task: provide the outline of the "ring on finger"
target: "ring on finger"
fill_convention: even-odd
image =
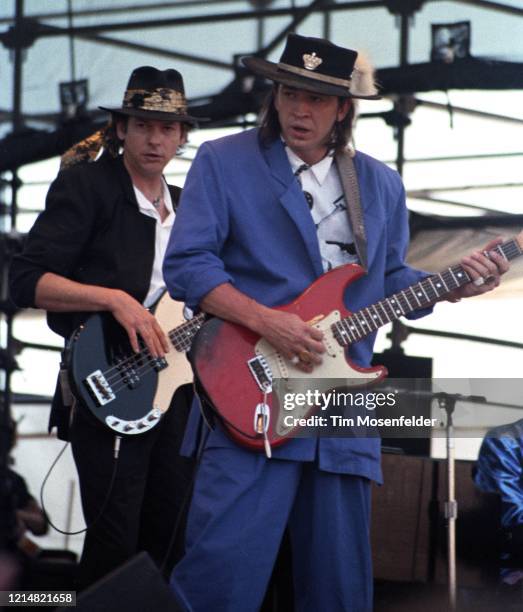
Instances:
[[[302,350],[298,355],[300,361],[305,364],[310,364],[312,361],[312,356],[310,352],[306,350]]]
[[[299,363],[300,359],[298,356],[299,355],[295,355],[290,359],[290,363],[294,365],[297,365]]]
[[[480,276],[477,279],[473,280],[473,284],[477,287],[481,287],[486,282],[484,278]]]
[[[484,280],[486,284],[490,284],[494,282],[496,279],[496,277],[492,274],[490,275],[488,275]]]

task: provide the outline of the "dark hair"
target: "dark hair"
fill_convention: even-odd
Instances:
[[[279,137],[281,132],[281,126],[279,121],[278,112],[274,103],[277,93],[279,85],[275,83],[265,100],[262,106],[259,119],[260,123],[260,138],[263,145],[267,146]],[[353,124],[356,111],[355,100],[353,100],[344,119],[334,124],[328,144],[329,148],[333,148],[336,154],[338,154],[345,150],[351,140]],[[340,104],[345,98],[340,98],[338,100]]]
[[[125,132],[127,130],[128,120],[128,116],[120,113],[112,113],[111,120],[102,128],[90,136],[72,146],[62,155],[61,159],[60,170],[64,169],[83,162],[94,162],[103,148],[102,158],[110,157],[114,158],[118,156],[124,142],[118,137],[117,128],[118,123],[122,124]],[[190,128],[188,124],[182,123],[182,135],[186,141],[187,135]],[[176,155],[183,153],[183,144],[177,148]]]

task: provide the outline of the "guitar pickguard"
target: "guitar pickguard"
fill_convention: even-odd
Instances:
[[[136,355],[132,350],[125,332],[108,313],[95,313],[73,334],[68,345],[68,373],[72,390],[80,404],[91,412],[93,416],[119,434],[134,435],[145,432],[156,426],[162,416],[169,408],[173,396],[178,387],[192,380],[192,372],[183,348],[189,346],[198,325],[187,326],[183,317],[183,304],[173,301],[166,292],[156,306],[155,315],[161,327],[169,338],[174,335],[177,344],[170,342],[171,350],[162,358],[152,358],[144,348]],[[182,338],[184,346],[179,346]]]
[[[273,379],[291,379],[297,383],[293,385],[289,380],[289,391],[298,392],[309,387],[311,382],[323,384],[328,389],[328,379],[347,379],[347,386],[362,385],[367,381],[379,378],[379,372],[374,372],[355,367],[345,359],[345,349],[334,338],[330,326],[341,319],[340,311],[334,310],[312,326],[324,333],[323,342],[327,351],[322,355],[323,362],[314,367],[313,376],[303,371],[286,359],[279,353],[264,339],[260,339],[255,346],[256,354],[264,357],[272,371]]]
[[[168,367],[158,373],[158,383],[153,401],[153,408],[164,413],[168,410],[174,393],[179,386],[193,381],[193,373],[185,352],[178,352],[171,343],[170,351],[163,357],[168,365]],[[158,304],[155,310],[155,316],[163,330],[170,330],[182,324],[185,320],[183,315],[184,303],[173,301],[167,294]]]
[[[341,319],[341,314],[338,309],[321,318],[317,317],[313,327],[323,332],[324,336],[323,340],[326,350],[322,355],[322,363],[315,366],[312,375],[302,371],[279,353],[264,339],[260,339],[255,348],[256,355],[264,358],[269,366],[274,383],[278,383],[277,388],[280,393],[305,394],[309,391],[324,393],[333,390],[333,381],[336,380],[336,387],[343,379],[343,389],[348,389],[362,387],[370,383],[380,380],[383,376],[382,370],[363,369],[356,366],[347,360],[344,348],[335,340],[330,326]],[[283,421],[285,414],[280,408],[275,415],[273,410],[274,428],[279,437],[288,435],[292,428],[284,426]],[[293,412],[294,417],[305,417],[311,413],[311,406],[306,405],[294,407]]]

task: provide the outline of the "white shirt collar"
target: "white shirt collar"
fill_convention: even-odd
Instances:
[[[160,216],[157,210],[153,205],[151,201],[146,198],[145,196],[137,186],[133,184],[133,187],[140,211],[150,216],[160,219]],[[171,226],[174,221],[174,216],[173,214],[174,210],[170,193],[164,178],[162,176],[162,194],[168,215],[167,216],[162,224],[164,226]]]
[[[334,160],[333,150],[329,152],[322,160],[311,166],[309,166],[307,171],[310,172],[320,186],[322,185],[325,180]],[[305,164],[303,160],[293,152],[291,148],[285,145],[285,150],[291,166],[293,173],[295,173],[299,167]]]

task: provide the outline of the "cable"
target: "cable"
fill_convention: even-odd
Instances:
[[[94,526],[102,516],[105,511],[111,495],[116,477],[119,453],[121,441],[121,436],[115,436],[113,455],[114,463],[107,493],[100,510],[98,514],[92,522],[86,525],[83,529],[75,531],[68,531],[62,530],[55,525],[50,519],[44,503],[44,488],[54,468],[70,443],[67,441],[54,460],[43,481],[40,490],[40,503],[49,524],[53,529],[59,533],[66,535],[78,535],[86,532]]]
[[[164,558],[160,566],[160,571],[168,580],[170,576],[165,576],[165,573],[170,556],[174,547],[177,535],[187,506],[192,497],[194,485],[201,460],[208,433],[211,428],[203,430],[202,432],[196,456],[196,460],[192,475],[185,494],[179,509]],[[206,424],[208,422],[202,421]]]

